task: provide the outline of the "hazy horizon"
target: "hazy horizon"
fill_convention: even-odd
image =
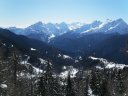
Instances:
[[[93,22],[95,20],[105,21],[106,19],[110,19],[114,20],[120,18],[121,18],[128,23],[128,16],[127,18],[128,12],[128,6],[127,8],[128,1],[126,0],[94,0],[96,1],[92,0],[1,0],[0,3],[0,26],[5,27],[11,26],[22,27],[26,27],[39,21],[46,23],[50,22],[55,23],[65,22],[68,23],[76,22],[87,23]]]
[[[31,24],[26,24],[21,26],[11,25],[5,25],[7,26],[0,25],[0,27],[6,28],[13,27],[22,28],[26,28],[34,24],[41,22],[44,24],[52,23],[53,24],[58,24],[63,23],[63,22],[70,25],[70,24],[77,23],[90,24],[94,22],[95,21],[106,22],[108,20],[112,20],[113,21],[114,20],[121,19],[123,18],[119,18],[115,19],[111,19],[99,20],[95,20],[88,22],[78,22],[80,21],[72,22],[65,22],[66,21],[58,22],[49,22],[51,21],[48,22],[38,21]],[[127,23],[126,20],[125,22]]]

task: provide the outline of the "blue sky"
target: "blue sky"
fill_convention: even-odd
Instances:
[[[64,22],[62,21],[70,23],[73,22],[91,22],[94,20],[99,20],[103,21],[107,19],[114,19],[123,18],[128,24],[128,0],[0,0],[0,26],[13,26],[24,27],[28,25],[32,24],[39,21],[46,22],[44,23],[51,22],[55,23]]]

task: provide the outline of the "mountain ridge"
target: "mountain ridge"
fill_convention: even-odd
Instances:
[[[107,19],[105,22],[99,21],[96,20],[91,23],[87,24],[81,23],[79,22],[68,24],[64,22],[60,23],[43,23],[40,21],[25,28],[23,28],[9,27],[8,29],[16,34],[20,35],[24,35],[30,38],[37,39],[43,41],[47,43],[51,41],[52,41],[52,39],[60,36],[65,34],[72,35],[76,37],[77,35],[77,37],[83,35],[97,33],[102,32],[106,34],[116,33],[123,34],[127,34],[128,32],[128,25],[123,19],[119,18],[120,19],[113,20]]]

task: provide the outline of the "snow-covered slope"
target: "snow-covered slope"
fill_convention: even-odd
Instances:
[[[114,32],[121,34],[123,34],[128,33],[128,26],[126,22],[125,23],[123,19],[111,20],[108,19],[104,22],[103,22],[97,26],[91,28],[80,33],[83,33],[81,34],[92,32],[92,33],[97,32],[111,33],[116,33]]]
[[[122,69],[126,67],[128,67],[128,65],[122,64],[117,64],[113,62],[110,62],[105,59],[101,58],[98,58],[90,56],[89,58],[91,58],[93,60],[97,60],[101,61],[104,65],[103,64],[104,68],[110,69],[117,68],[118,69]],[[101,69],[103,69],[103,67],[102,67],[99,65],[97,65],[96,68]]]
[[[9,30],[19,35],[23,35],[27,36],[31,38],[38,39],[45,42],[49,42],[51,39],[57,37],[55,36],[59,36],[69,31],[68,24],[67,24],[63,22],[59,24],[49,23],[46,24],[41,22],[37,22],[37,23],[31,25],[26,28],[22,28],[10,27]]]
[[[8,29],[15,33],[19,35],[24,35],[34,39],[37,39],[45,42],[49,42],[55,38],[61,36],[65,36],[65,34],[67,34],[70,36],[67,36],[71,38],[83,36],[86,34],[99,33],[97,32],[101,33],[101,32],[106,34],[115,33],[124,34],[128,33],[128,26],[126,22],[122,19],[112,20],[107,19],[105,22],[97,21],[97,20],[89,24],[86,24],[78,22],[74,23],[68,24],[64,22],[60,23],[47,23],[47,24],[40,22],[38,22],[26,28],[21,28],[11,27]]]
[[[63,78],[67,78],[67,77],[70,71],[70,74],[72,78],[75,77],[78,71],[78,69],[74,68],[72,67],[74,66],[64,66],[63,68],[63,72],[60,73],[59,77]]]
[[[69,24],[68,23],[69,30],[74,30],[79,28],[84,25],[86,24],[84,23],[77,22]]]

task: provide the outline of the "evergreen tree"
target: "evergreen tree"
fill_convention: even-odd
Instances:
[[[124,94],[126,90],[126,85],[125,87],[124,80],[126,79],[125,76],[124,76],[122,71],[120,70],[118,70],[116,74],[115,80],[116,86],[116,91],[120,94]]]
[[[100,73],[100,70],[99,70],[95,69],[97,70],[93,70],[91,74],[90,86],[92,90],[93,94],[100,96],[108,96],[107,82],[107,79],[106,81],[105,74],[101,71]]]
[[[48,60],[46,70],[44,74],[40,77],[39,81],[38,85],[39,83],[38,88],[38,92],[40,95],[41,96],[59,96],[60,92],[59,94],[59,85],[57,80],[56,77],[53,76],[52,67],[49,61]]]
[[[75,95],[72,84],[70,76],[70,71],[68,74],[67,83],[66,92],[66,96],[75,96]]]
[[[37,92],[38,96],[46,96],[46,90],[47,92],[45,85],[46,87],[45,83],[44,79],[45,81],[44,76],[43,74],[40,78],[39,76],[38,88]]]

